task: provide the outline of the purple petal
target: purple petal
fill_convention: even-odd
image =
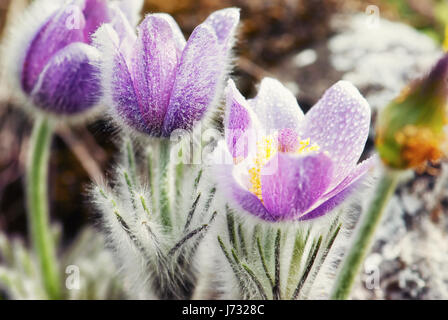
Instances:
[[[353,192],[357,185],[357,183],[354,183],[333,197],[326,201],[315,209],[304,215],[297,220],[304,221],[314,219],[322,216],[331,211],[341,204],[346,200],[349,195]]]
[[[189,39],[183,53],[176,78],[163,129],[163,136],[168,136],[176,129],[191,130],[195,122],[201,120],[209,107],[217,101],[221,84],[228,68],[228,59],[230,52],[229,42],[233,37],[239,18],[239,12],[235,9],[226,9],[213,14],[202,24],[196,27]]]
[[[124,14],[120,9],[111,6],[110,11],[111,20],[110,24],[117,35],[119,40],[117,45],[120,51],[123,55],[127,61],[131,61],[132,54],[134,45],[137,39],[135,31]]]
[[[233,159],[229,152],[225,140],[220,140],[217,144],[212,153],[205,158],[206,165],[210,165],[213,175],[210,177],[219,185],[220,191],[224,193],[223,196],[232,206],[246,211],[255,216],[268,221],[273,221],[273,219],[260,200],[256,196],[249,192],[243,181],[245,181],[244,173],[245,169],[244,165],[237,166],[233,165]]]
[[[248,154],[250,144],[252,141],[253,126],[251,116],[246,101],[237,89],[233,80],[229,80],[226,90],[226,110],[224,122],[226,140],[230,153],[234,159],[246,158]]]
[[[355,182],[359,179],[363,177],[369,170],[373,168],[378,159],[377,160],[377,156],[373,156],[357,165],[356,166],[348,176],[338,185],[332,190],[323,196],[328,199],[328,198],[332,197],[346,188],[351,184]]]
[[[267,221],[274,221],[274,219],[266,209],[263,204],[255,195],[250,192],[237,181],[233,173],[235,166],[233,165],[226,165],[222,164],[216,165],[216,161],[215,164],[214,171],[216,180],[223,189],[230,203],[236,204],[237,206],[255,216]]]
[[[108,6],[107,4],[107,0],[86,0],[84,9],[83,11],[85,19],[85,24],[84,31],[85,39],[88,39],[88,43],[91,43],[91,36],[103,23],[107,23],[110,19]]]
[[[259,120],[266,129],[267,130],[277,130],[287,128],[297,130],[300,122],[304,117],[302,110],[300,108],[294,95],[277,80],[270,78],[264,78],[261,83],[258,94],[254,99],[249,100],[250,105],[257,115]]]
[[[302,123],[299,132],[301,139],[305,139],[310,138],[312,144],[316,144],[320,146],[320,150],[328,152],[334,163],[334,177],[331,187],[338,185],[352,170],[356,165],[365,145],[368,136],[370,123],[370,109],[366,100],[362,97],[357,89],[350,83],[346,81],[340,81],[325,92],[324,96],[318,102],[306,115],[305,119]]]
[[[240,14],[239,13],[239,9],[233,8],[229,8],[216,11],[209,16],[204,23],[210,25],[215,31],[219,43],[224,45],[226,50],[230,50],[231,43],[230,43],[233,39],[233,34],[235,33],[235,29],[239,21]]]
[[[98,104],[101,96],[100,72],[96,64],[98,64],[100,59],[99,51],[89,45],[82,43],[73,43],[58,52],[48,63],[41,75],[31,95],[34,103],[42,109],[52,113],[67,115],[77,114],[90,108]]]
[[[84,38],[83,27],[85,23],[84,17],[81,15],[78,17],[81,28],[68,28],[66,24],[73,18],[73,10],[67,10],[67,5],[52,15],[50,18],[36,34],[29,47],[23,64],[22,75],[22,86],[25,92],[29,94],[33,89],[37,81],[40,74],[48,62],[53,56],[57,52],[68,45],[74,42],[84,42]]]
[[[142,116],[135,91],[133,82],[126,57],[127,47],[120,47],[120,37],[111,25],[106,24],[99,29],[95,35],[95,44],[102,52],[102,72],[103,84],[106,89],[106,103],[110,105],[110,109],[115,116],[116,120],[141,132],[149,134],[150,132]]]
[[[175,83],[166,116],[163,128],[163,136],[169,137],[172,132],[177,129],[191,129],[196,121],[200,120],[206,111],[208,106],[215,98],[217,86],[224,68],[220,47],[217,42],[216,36],[210,28],[201,24],[193,32],[187,44],[181,59]]]
[[[122,53],[117,50],[113,62],[113,68],[116,72],[113,73],[111,79],[111,95],[113,103],[120,120],[124,121],[130,127],[147,134],[151,134],[152,128],[147,126],[147,124],[141,114],[139,105],[133,82],[124,57]]]
[[[261,219],[268,221],[276,221],[276,217],[273,217],[267,210],[263,204],[255,195],[244,189],[238,184],[234,182],[232,190],[233,199],[238,202],[242,209],[246,210],[253,215]]]
[[[357,165],[355,169],[335,188],[326,194],[322,198],[322,203],[298,219],[301,220],[308,220],[316,218],[321,216],[327,213],[335,208],[343,202],[355,189],[358,186],[362,179],[369,170],[373,168],[377,159],[376,155],[368,159]]]
[[[135,32],[132,26],[124,14],[121,10],[115,7],[111,7],[109,10],[109,13],[111,17],[110,22],[110,24],[117,34],[120,40],[132,35],[135,37]]]
[[[174,34],[171,23],[167,20],[166,15],[158,15],[148,15],[139,27],[138,38],[134,48],[134,53],[131,67],[134,85],[141,114],[146,123],[150,134],[154,136],[160,136],[163,122],[168,105],[175,78],[176,69],[180,56],[177,42],[175,41]]]
[[[277,220],[285,220],[297,217],[313,205],[325,192],[331,182],[332,172],[333,168],[331,159],[323,153],[301,156],[280,153],[275,157],[265,166],[261,170],[261,179],[262,197],[266,208],[273,217]]]
[[[186,41],[184,36],[179,26],[175,20],[171,15],[163,13],[156,13],[158,14],[153,14],[166,20],[169,24],[173,33],[173,37],[174,39],[175,45],[180,56],[186,45]]]

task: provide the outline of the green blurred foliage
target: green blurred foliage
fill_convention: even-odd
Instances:
[[[448,0],[383,0],[382,2],[389,8],[397,13],[399,20],[410,24],[435,40],[439,43],[443,43],[445,36],[445,26],[448,25]]]

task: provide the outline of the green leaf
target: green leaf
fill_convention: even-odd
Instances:
[[[256,239],[257,247],[260,259],[266,276],[270,284],[272,289],[274,288],[274,282],[271,275],[265,259],[263,251],[261,244],[260,238],[258,236]]]
[[[281,300],[280,279],[280,255],[281,247],[280,249],[281,243],[281,231],[282,230],[278,229],[275,241],[275,277],[273,291],[273,296],[274,300]]]
[[[312,247],[310,251],[311,255],[308,257],[305,269],[303,274],[293,294],[292,299],[292,300],[296,300],[311,271],[318,253],[320,247],[322,242],[322,236],[320,236],[318,240],[313,242],[313,243]]]

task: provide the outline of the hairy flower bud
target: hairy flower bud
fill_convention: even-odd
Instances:
[[[70,116],[77,115],[91,109],[99,103],[102,93],[99,66],[101,58],[100,52],[92,45],[92,35],[101,24],[108,22],[113,22],[120,11],[118,1],[96,0],[83,0],[64,2],[41,0],[35,2],[26,12],[19,23],[11,28],[11,44],[8,48],[9,60],[7,60],[10,69],[11,77],[24,100],[24,104],[32,106],[32,110],[39,110],[56,116]],[[134,0],[129,2],[129,6],[134,8]]]
[[[155,137],[169,137],[174,130],[192,130],[196,122],[203,120],[217,104],[223,85],[223,81],[229,70],[229,59],[236,28],[239,21],[239,9],[229,8],[214,12],[201,24],[195,28],[187,42],[178,25],[169,14],[148,14],[138,28],[138,34],[128,29],[126,37],[122,38],[108,25],[101,27],[96,35],[98,45],[102,50],[106,59],[103,64],[102,71],[107,103],[110,107],[117,121],[134,130]]]
[[[429,162],[437,162],[443,157],[446,140],[446,134],[443,129],[447,123],[447,97],[448,55],[440,59],[432,70],[427,76],[413,83],[404,89],[400,96],[390,103],[380,114],[377,128],[376,147],[384,163],[390,167],[396,169],[421,168]]]

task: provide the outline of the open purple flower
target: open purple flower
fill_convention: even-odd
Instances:
[[[203,119],[219,99],[223,81],[229,69],[229,58],[236,28],[239,21],[239,9],[230,8],[214,12],[203,23],[196,27],[187,42],[178,26],[172,17],[166,14],[148,14],[138,28],[138,36],[129,28],[127,36],[121,39],[111,27],[106,25],[97,32],[98,44],[104,49],[104,56],[108,58],[103,67],[103,76],[107,102],[112,107],[116,120],[140,132],[156,137],[168,137],[175,129],[191,130],[196,122]]]
[[[267,78],[262,81],[257,97],[246,101],[236,88],[232,80],[227,87],[227,101],[225,121],[225,141],[221,145],[233,160],[233,166],[221,166],[221,183],[238,206],[256,216],[267,221],[306,220],[319,217],[333,209],[347,197],[372,165],[372,159],[357,164],[368,136],[370,121],[370,109],[366,101],[354,86],[347,82],[340,81],[327,90],[319,102],[304,116],[294,96],[277,80]]]
[[[16,45],[9,54],[19,58],[18,67],[14,75],[21,90],[32,105],[48,113],[58,115],[76,115],[91,108],[99,103],[101,96],[101,85],[99,68],[100,54],[98,50],[92,46],[92,35],[100,25],[106,22],[114,22],[118,16],[123,15],[119,8],[124,2],[132,8],[129,12],[139,10],[137,0],[118,2],[103,0],[84,0],[72,1],[64,4],[64,2],[39,0],[35,2],[24,16],[21,28],[17,27],[11,39]]]

